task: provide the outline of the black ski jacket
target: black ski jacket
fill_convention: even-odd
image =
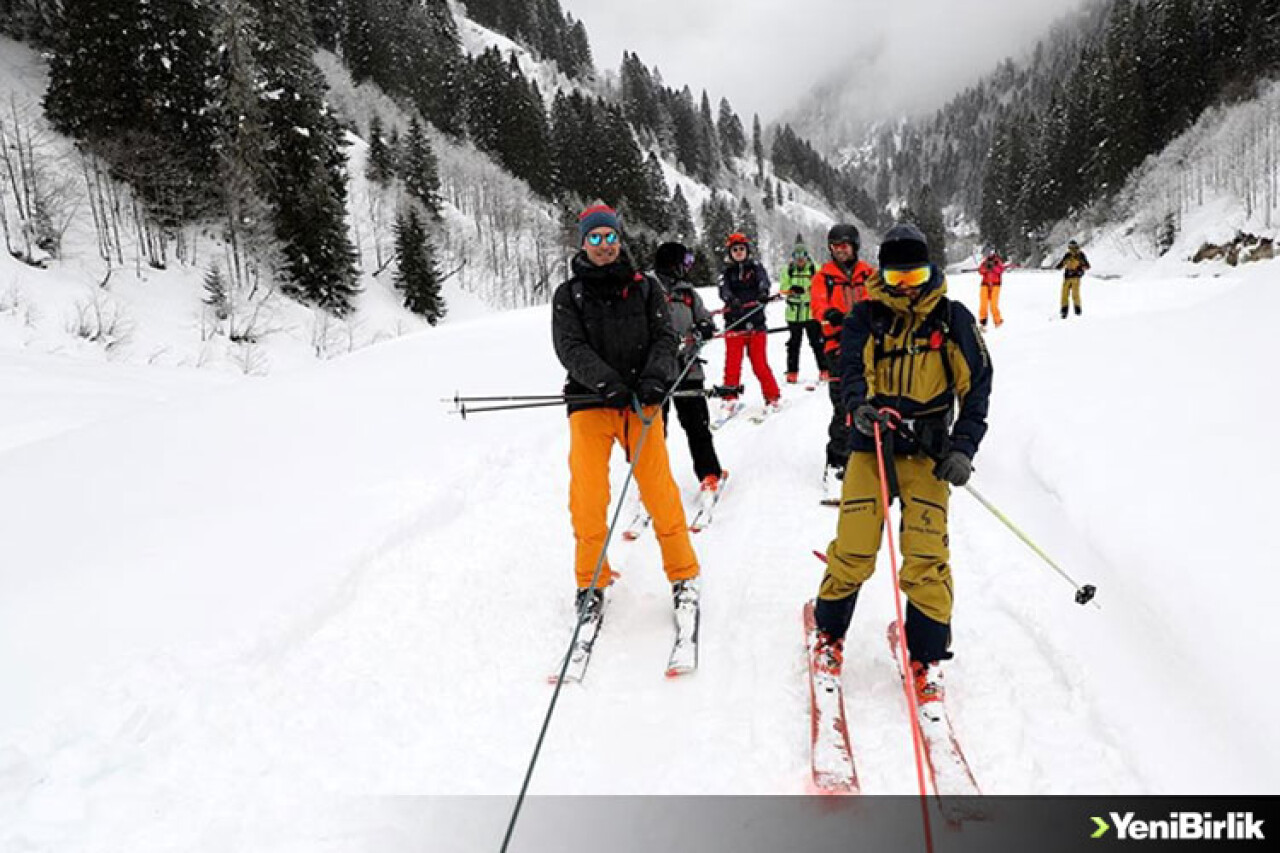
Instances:
[[[571,260],[572,277],[558,287],[553,297],[552,332],[556,355],[569,373],[564,388],[566,395],[599,395],[609,382],[620,382],[637,391],[642,378],[651,378],[669,385],[678,374],[677,359],[678,340],[671,323],[665,297],[661,287],[634,269],[624,258],[604,267],[593,266],[582,251]],[[569,403],[568,413],[605,406],[602,402]]]
[[[733,331],[764,331],[768,327],[764,308],[750,312],[770,295],[771,283],[767,272],[763,266],[751,258],[738,263],[730,263],[722,269],[719,285],[719,294],[726,305],[725,318],[726,328],[733,326]],[[750,313],[750,317],[739,325],[733,325]]]

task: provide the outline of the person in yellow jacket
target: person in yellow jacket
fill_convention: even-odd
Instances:
[[[820,321],[812,316],[810,300],[810,285],[815,272],[815,267],[807,247],[798,240],[793,249],[790,263],[783,270],[780,277],[780,291],[786,298],[785,320],[788,326],[786,380],[787,384],[795,384],[798,380],[800,355],[802,338],[806,338],[813,353],[817,369],[821,372],[827,369]]]
[[[899,224],[886,233],[879,250],[880,271],[867,282],[868,300],[854,304],[843,323],[840,366],[845,409],[852,413],[853,426],[837,531],[827,550],[827,565],[814,610],[818,629],[817,665],[837,674],[842,664],[843,644],[860,588],[874,572],[887,510],[883,502],[874,429],[881,422],[888,493],[901,501],[901,588],[907,597],[906,636],[918,697],[923,704],[942,698],[939,662],[948,659],[954,591],[949,548],[948,509],[950,488],[968,482],[974,457],[985,434],[992,379],[992,365],[974,316],[962,303],[947,298],[944,272],[930,262],[926,238],[915,225]],[[911,437],[892,431],[887,409],[911,427]]]
[[[1090,269],[1089,261],[1076,240],[1070,240],[1067,251],[1054,268],[1063,270],[1064,276],[1061,289],[1060,302],[1061,318],[1068,318],[1069,297],[1074,307],[1074,313],[1079,316],[1082,312],[1081,293],[1081,281],[1086,271]]]
[[[699,565],[693,549],[681,497],[670,467],[660,410],[678,373],[678,343],[661,285],[644,276],[622,250],[622,237],[616,212],[601,204],[585,209],[579,219],[581,249],[571,262],[572,276],[558,287],[553,295],[552,334],[555,351],[568,374],[564,390],[569,399],[570,465],[569,509],[576,545],[577,611],[589,617],[602,612],[604,588],[612,582],[611,568],[606,561],[594,588],[591,581],[607,537],[610,494],[610,459],[615,442],[622,445],[629,461],[634,461],[634,478],[645,508],[649,511],[677,606],[697,602]],[[651,424],[642,447],[638,443],[647,421]]]

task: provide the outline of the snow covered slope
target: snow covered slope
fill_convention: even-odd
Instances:
[[[554,393],[562,376],[550,348],[548,311],[538,308],[452,324],[301,370],[248,383],[153,393],[122,365],[67,366],[28,407],[12,406],[15,372],[43,369],[15,355],[0,372],[0,436],[17,436],[0,455],[0,672],[0,849],[22,851],[423,849],[423,836],[355,818],[336,829],[331,819],[350,794],[515,794],[549,696],[546,675],[569,637],[572,589],[564,414],[554,410],[455,418],[439,400],[455,393]],[[1100,609],[1077,607],[1068,588],[966,494],[953,496],[953,551],[958,597],[950,691],[954,718],[980,783],[989,794],[1275,792],[1280,776],[1272,719],[1278,688],[1257,669],[1280,635],[1270,609],[1280,592],[1265,513],[1275,467],[1268,450],[1278,412],[1263,373],[1274,359],[1268,334],[1241,334],[1280,309],[1270,263],[1211,277],[1085,279],[1085,317],[1057,320],[1057,276],[1016,271],[1005,284],[1006,325],[988,336],[997,370],[990,429],[973,482],[1080,580],[1098,585]],[[834,534],[835,515],[817,503],[828,407],[820,392],[788,389],[789,408],[760,426],[738,419],[716,439],[735,482],[712,527],[694,540],[706,573],[701,671],[676,683],[661,677],[671,630],[669,596],[652,538],[614,546],[621,581],[586,684],[564,691],[532,789],[541,793],[803,793],[808,740],[800,609],[822,572],[811,553]],[[864,592],[849,640],[846,681],[853,746],[867,793],[911,793],[915,782],[901,692],[882,634],[894,608],[883,569]],[[88,381],[114,390],[110,405],[70,423],[49,417]],[[428,849],[495,849],[504,827],[484,822],[468,838],[427,836]],[[685,496],[696,486],[677,426],[670,441]],[[974,306],[975,279],[957,276],[952,293]],[[773,366],[781,366],[781,339],[772,338]]]

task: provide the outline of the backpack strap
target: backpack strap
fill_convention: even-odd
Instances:
[[[919,331],[928,333],[923,347],[911,342],[906,346],[891,350],[885,350],[884,339],[890,327],[896,320],[888,308],[877,303],[873,304],[871,326],[874,343],[873,357],[876,363],[885,358],[900,358],[921,352],[936,351],[940,355],[948,390],[954,392],[956,384],[953,369],[944,351],[946,342],[954,339],[951,334],[953,313],[951,300],[944,296],[926,318]]]

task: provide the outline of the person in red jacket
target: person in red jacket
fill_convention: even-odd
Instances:
[[[855,225],[837,222],[828,232],[828,249],[831,257],[812,278],[810,288],[812,317],[821,322],[826,363],[820,377],[827,380],[833,412],[829,426],[824,475],[824,502],[838,505],[841,483],[849,453],[849,427],[843,405],[839,373],[840,353],[840,336],[845,316],[855,303],[867,299],[866,281],[876,272],[872,266],[859,259],[860,235]]]
[[[979,321],[982,328],[986,329],[989,314],[996,328],[1001,326],[1003,321],[999,308],[999,297],[1003,274],[1007,266],[996,250],[991,248],[978,267],[981,278],[979,316]]]

